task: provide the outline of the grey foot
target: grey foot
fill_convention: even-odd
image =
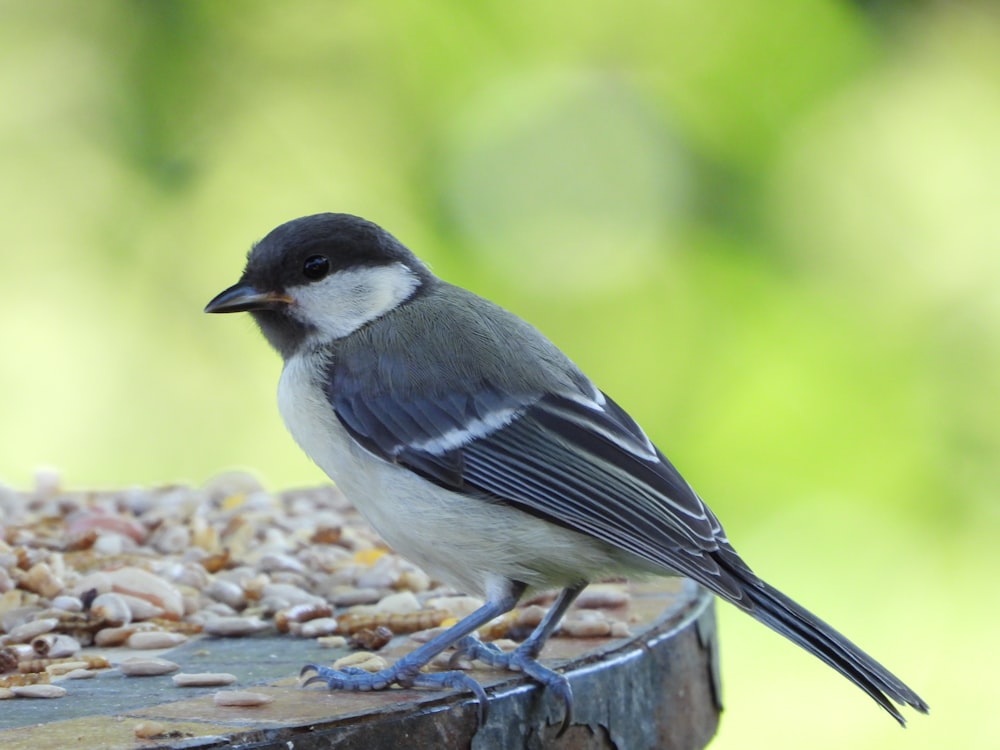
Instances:
[[[488,698],[481,685],[465,673],[458,671],[451,671],[436,673],[425,673],[420,671],[421,665],[411,665],[404,656],[392,666],[374,673],[370,673],[354,667],[346,667],[340,670],[313,664],[306,665],[301,671],[300,676],[304,676],[308,672],[316,672],[304,682],[305,686],[322,682],[330,689],[366,692],[386,689],[394,684],[404,687],[425,687],[435,689],[450,689],[467,690],[473,693],[478,701],[478,720],[481,727],[487,719]]]

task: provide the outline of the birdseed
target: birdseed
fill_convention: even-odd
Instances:
[[[200,687],[229,685],[237,681],[237,677],[229,673],[180,673],[173,676],[172,680],[175,685],[179,687]]]
[[[254,707],[271,703],[274,699],[273,697],[265,694],[245,691],[222,691],[215,694],[213,698],[215,705],[223,707]]]
[[[445,587],[407,561],[391,552],[334,487],[270,493],[249,473],[222,473],[200,486],[171,486],[100,492],[66,491],[57,472],[43,471],[30,492],[0,486],[0,698],[63,695],[66,689],[46,683],[51,673],[62,680],[83,678],[114,665],[125,676],[164,675],[182,668],[169,660],[138,656],[111,663],[95,650],[107,648],[168,649],[194,637],[244,637],[265,631],[315,639],[323,647],[377,649],[390,638],[406,634],[420,642],[480,607],[483,602]],[[556,635],[624,637],[629,626],[611,612],[629,603],[628,589],[619,583],[588,588],[577,601],[603,615],[593,620],[574,608]],[[517,632],[520,638],[543,618],[552,597],[540,595],[479,631],[486,641]],[[358,650],[334,663],[376,671],[387,666],[384,657]],[[271,699],[266,695],[229,691],[216,694],[217,705],[258,705]],[[173,676],[176,684],[225,684],[233,676],[181,673]]]

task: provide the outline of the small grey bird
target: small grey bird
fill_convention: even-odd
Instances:
[[[468,689],[479,698],[481,721],[487,704],[484,689],[462,671],[426,673],[420,669],[448,647],[491,665],[521,670],[558,694],[565,703],[564,729],[572,720],[572,697],[568,680],[536,659],[562,615],[590,580],[629,573],[687,576],[810,652],[862,689],[903,725],[906,721],[893,702],[927,713],[928,705],[897,677],[831,627],[755,575],[730,544],[717,518],[629,415],[598,389],[564,354],[532,326],[497,305],[439,279],[395,237],[369,221],[347,214],[320,214],[293,220],[273,230],[251,250],[241,279],[207,304],[208,313],[249,312],[284,361],[278,392],[279,411],[298,444],[331,477],[392,548],[443,581],[486,600],[483,607],[379,673],[312,665],[303,669],[333,689],[370,690],[396,685]],[[562,591],[544,621],[511,653],[478,641],[473,631],[513,607],[529,589],[558,588]]]

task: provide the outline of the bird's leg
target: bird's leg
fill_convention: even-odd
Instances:
[[[481,685],[465,673],[457,670],[437,673],[423,673],[422,668],[436,656],[464,639],[471,633],[494,618],[507,612],[513,608],[526,588],[523,583],[513,583],[503,595],[489,600],[481,607],[445,631],[398,660],[391,666],[374,673],[351,667],[339,670],[320,665],[310,664],[303,667],[301,674],[316,672],[304,684],[323,683],[329,688],[356,691],[382,690],[394,684],[406,687],[421,687],[465,689],[473,692],[479,702],[479,720],[482,725],[486,720],[487,696]]]
[[[564,702],[565,712],[560,735],[572,724],[573,700],[569,682],[564,676],[540,664],[536,659],[549,637],[565,613],[588,583],[584,582],[563,589],[555,602],[543,619],[527,639],[513,651],[505,652],[494,644],[481,642],[474,634],[465,635],[457,644],[458,651],[452,659],[452,664],[459,656],[481,661],[491,666],[524,672],[547,688],[553,690]]]

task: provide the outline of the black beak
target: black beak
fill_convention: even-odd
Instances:
[[[294,301],[287,294],[279,292],[263,292],[249,285],[239,283],[222,292],[212,299],[205,308],[204,313],[226,313],[273,309],[284,307]]]

